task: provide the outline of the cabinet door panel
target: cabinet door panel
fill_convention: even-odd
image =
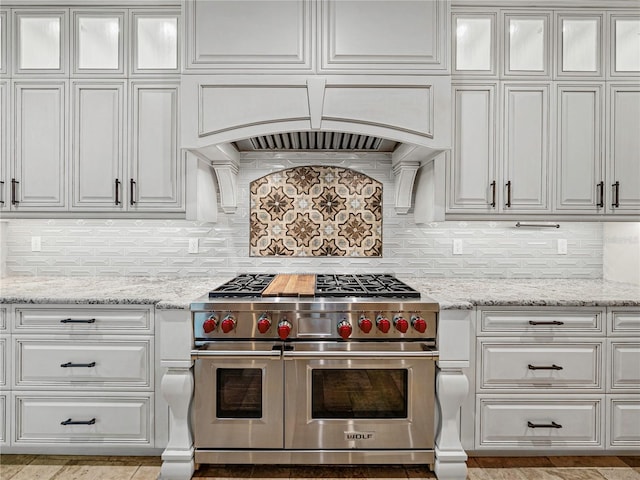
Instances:
[[[18,183],[15,187],[17,204],[11,206],[17,209],[37,209],[61,208],[65,207],[66,101],[66,82],[58,82],[46,84],[24,82],[15,84],[15,167],[13,176]]]
[[[519,85],[507,84],[504,88],[504,180],[505,201],[502,203],[507,211],[538,211],[548,209],[548,143],[549,117],[548,113],[549,95],[549,85]]]
[[[163,12],[133,11],[131,16],[132,20],[131,51],[132,56],[131,69],[132,74],[179,73],[180,67],[180,55],[179,40],[180,36],[179,23],[180,13],[168,10]],[[222,16],[226,20],[222,23],[233,24],[236,30],[240,24],[231,22],[226,17]],[[226,38],[224,44],[230,44],[234,43],[230,38]],[[212,31],[217,29],[211,24],[208,29]],[[211,5],[217,4],[220,2],[206,2]],[[193,2],[187,2],[189,9]]]
[[[550,65],[550,33],[551,15],[546,13],[520,12],[506,12],[504,16],[504,42],[505,47],[503,72],[505,76],[550,77],[551,72]]]
[[[182,170],[177,145],[178,121],[178,83],[167,84],[133,83],[132,88],[132,129],[133,135],[130,176],[135,183],[129,182],[129,208],[143,210],[180,208]]]
[[[72,11],[73,75],[106,75],[111,76],[124,74],[125,56],[125,15],[122,11],[97,10],[82,10]]]
[[[607,396],[608,404],[608,412],[607,447],[615,449],[625,449],[637,452],[640,447],[640,429],[637,428],[640,423],[640,401],[637,396],[621,395],[612,395]]]
[[[14,74],[50,75],[52,74],[63,75],[67,73],[68,56],[67,52],[68,42],[67,26],[68,10],[48,10],[34,9],[32,10],[14,10],[14,33]]]
[[[496,160],[495,119],[496,85],[457,85],[453,86],[454,112],[454,145],[451,165],[450,163],[448,210],[452,212],[462,209],[490,212],[496,210],[493,204],[493,182],[497,180],[495,165]]]
[[[613,53],[610,57],[610,75],[613,77],[636,77],[640,75],[640,44],[637,37],[640,33],[640,16],[627,13],[620,13],[610,17],[611,21],[610,26],[611,37],[610,41],[613,49]]]
[[[608,179],[612,189],[610,203],[611,213],[631,213],[640,214],[640,137],[636,128],[640,123],[640,87],[636,85],[618,85],[609,85],[610,90],[609,103],[610,107],[609,154],[609,164]],[[613,186],[616,182],[620,182],[617,188]]]
[[[10,187],[10,181],[8,165],[8,154],[9,150],[7,141],[9,137],[8,127],[9,109],[8,97],[9,89],[7,81],[0,81],[0,210],[9,209],[10,203],[9,191]]]
[[[73,87],[73,177],[74,181],[72,207],[83,207],[122,208],[123,186],[116,187],[115,182],[123,182],[122,169],[124,146],[124,81],[106,84],[86,83],[75,83]],[[120,194],[116,199],[116,188]]]
[[[8,21],[8,10],[0,10],[0,74],[7,74],[9,70],[8,67],[10,61],[8,55],[10,49],[7,48],[7,39],[10,38],[8,31],[9,22]]]
[[[602,40],[603,14],[594,14],[585,12],[557,13],[556,20],[557,41],[556,56],[556,73],[558,77],[593,78],[603,78],[604,45]]]
[[[496,75],[497,53],[496,32],[497,18],[497,13],[454,13],[452,18],[454,46],[452,70],[454,74],[479,75]]]
[[[604,174],[601,154],[604,136],[604,130],[601,120],[603,116],[602,100],[602,85],[584,86],[564,85],[560,84],[558,88],[557,101],[558,114],[557,133],[557,186],[556,209],[564,210],[588,211],[594,213],[604,211],[605,186],[603,182]]]

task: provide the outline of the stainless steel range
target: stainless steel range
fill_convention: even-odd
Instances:
[[[195,386],[192,413],[196,463],[331,464],[434,464],[434,419],[436,342],[439,304],[422,297],[417,291],[390,275],[257,275],[244,274],[223,285],[191,305],[195,343],[193,352]]]

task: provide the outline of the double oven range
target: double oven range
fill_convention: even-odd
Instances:
[[[434,464],[435,361],[439,357],[435,346],[439,305],[391,275],[325,275],[285,276],[244,274],[223,285],[191,305],[195,344],[192,353],[195,383],[192,416],[196,463],[253,464]],[[302,280],[307,289],[286,289],[272,296],[265,296],[277,279],[281,285]]]

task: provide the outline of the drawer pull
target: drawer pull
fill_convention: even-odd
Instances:
[[[531,325],[564,325],[564,322],[555,320],[553,321],[534,321],[530,320],[528,323]]]
[[[66,318],[68,319],[64,319],[60,320],[60,323],[66,324],[67,323],[84,323],[91,324],[96,322],[96,318],[88,319],[78,319]]]
[[[552,421],[551,424],[535,424],[529,421],[528,420],[527,425],[530,428],[553,428],[558,429],[563,428],[562,425]]]
[[[91,368],[96,366],[96,362],[86,363],[76,363],[68,362],[63,364],[59,366],[63,368],[76,367],[82,367]]]
[[[96,419],[92,418],[91,420],[85,421],[74,421],[70,418],[60,423],[62,424],[61,425],[67,426],[68,425],[92,425],[96,423]]]
[[[563,370],[563,368],[564,367],[553,364],[550,366],[537,366],[529,364],[528,367],[529,370]]]

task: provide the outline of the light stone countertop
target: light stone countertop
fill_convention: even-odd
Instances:
[[[440,303],[441,310],[452,309],[470,309],[476,306],[640,306],[640,286],[599,280],[543,279],[483,279],[437,278],[419,279],[412,277],[400,277],[403,281]],[[204,295],[231,278],[189,277],[43,277],[16,276],[0,278],[0,303],[77,304],[155,304],[158,309],[188,309],[191,302]]]

